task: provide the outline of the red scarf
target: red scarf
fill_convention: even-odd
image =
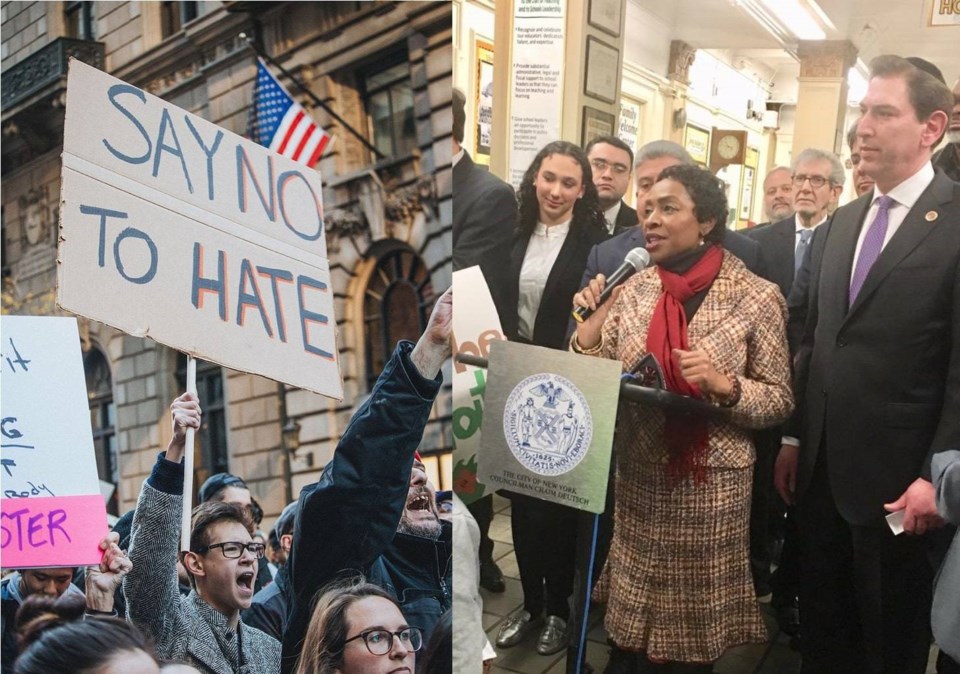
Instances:
[[[702,395],[700,387],[689,383],[682,377],[679,362],[673,355],[673,349],[689,350],[687,318],[683,304],[700,292],[709,288],[719,272],[724,256],[720,247],[712,246],[695,265],[682,274],[671,272],[658,265],[657,269],[663,289],[652,316],[645,346],[661,365],[667,389],[672,392],[700,399]],[[705,462],[708,442],[708,421],[703,419],[666,412],[665,439],[669,457],[667,469],[669,481],[676,486],[692,473],[696,484],[705,483],[707,475]]]

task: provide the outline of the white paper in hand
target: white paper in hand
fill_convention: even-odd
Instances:
[[[894,535],[899,535],[904,532],[903,525],[905,513],[905,510],[901,510],[888,514],[886,518],[887,523]]]

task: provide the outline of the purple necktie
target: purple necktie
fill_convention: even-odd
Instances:
[[[868,273],[879,256],[881,252],[888,225],[889,215],[889,210],[896,202],[890,197],[885,195],[878,198],[879,207],[873,221],[866,232],[850,285],[849,294],[849,306],[852,306],[858,294],[862,287]]]

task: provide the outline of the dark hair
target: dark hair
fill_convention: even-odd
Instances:
[[[228,473],[218,473],[209,477],[201,486],[198,492],[198,502],[202,503],[215,500],[222,500],[223,491],[228,487],[235,487],[249,490],[248,486],[242,478]]]
[[[373,596],[383,598],[398,606],[396,600],[384,589],[367,581],[361,574],[332,581],[318,591],[317,598],[305,636],[301,656],[296,669],[296,674],[332,674],[342,667],[344,650],[348,629],[346,613],[350,606],[358,600]]]
[[[615,147],[628,153],[630,160],[628,164],[628,168],[632,169],[634,157],[633,150],[622,140],[618,137],[611,135],[603,135],[596,137],[589,141],[584,150],[585,155],[589,155],[592,148],[598,144],[607,144]]]
[[[572,157],[581,166],[584,195],[574,204],[571,232],[584,228],[606,229],[605,213],[600,205],[598,193],[592,179],[592,171],[584,153],[577,145],[564,141],[552,141],[540,150],[526,171],[517,192],[518,206],[518,231],[527,236],[534,231],[539,218],[539,207],[534,182],[544,159],[555,154]]]
[[[34,594],[27,597],[16,611],[15,624],[17,643],[21,651],[38,639],[45,630],[79,620],[84,614],[86,601],[84,596],[78,593],[67,593],[56,598],[45,595]]]
[[[17,659],[14,666],[14,674],[83,674],[95,672],[117,655],[139,650],[154,658],[152,646],[136,626],[130,623],[114,618],[75,621],[64,624],[52,617],[46,626],[38,625],[36,637]]]
[[[452,610],[448,609],[440,618],[424,648],[420,661],[418,669],[419,674],[446,674],[452,671]]]
[[[726,232],[726,221],[728,216],[727,201],[722,181],[708,171],[697,166],[676,165],[665,168],[659,175],[656,181],[673,180],[683,185],[694,204],[694,215],[700,224],[714,219],[715,224],[711,231],[705,235],[704,240],[713,243],[722,243]]]
[[[454,87],[452,95],[452,105],[453,119],[452,134],[457,143],[462,144],[464,139],[465,121],[465,104],[466,102],[464,94],[458,89]]]
[[[190,550],[195,551],[210,544],[209,531],[212,526],[220,522],[236,522],[242,525],[252,537],[255,529],[254,522],[248,509],[237,504],[218,501],[208,501],[195,507],[192,514],[192,522],[190,540]],[[188,567],[184,564],[193,587],[195,587],[195,579]]]
[[[895,55],[881,55],[872,60],[870,64],[870,77],[889,78],[898,77],[903,79],[907,86],[910,102],[919,121],[924,122],[936,111],[942,111],[949,119],[953,102],[953,96],[946,84],[927,71],[919,68],[910,61]]]

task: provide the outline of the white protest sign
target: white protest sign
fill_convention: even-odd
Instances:
[[[0,318],[2,344],[0,366],[3,405],[2,418],[2,499],[2,551],[4,567],[70,566],[98,563],[102,554],[97,545],[107,530],[105,506],[98,479],[76,318],[5,316]]]
[[[453,329],[454,367],[452,382],[453,408],[452,419],[454,442],[454,460],[453,479],[454,487],[463,502],[469,504],[485,495],[485,486],[477,481],[477,455],[480,445],[480,431],[483,414],[483,402],[486,383],[486,370],[458,362],[456,358],[459,353],[487,358],[493,342],[504,340],[497,312],[480,267],[474,266],[453,273],[454,299]]]
[[[320,174],[76,60],[71,60],[68,81],[63,161],[58,301],[62,308],[231,368],[262,375],[334,398],[342,399],[332,292],[325,243]]]

